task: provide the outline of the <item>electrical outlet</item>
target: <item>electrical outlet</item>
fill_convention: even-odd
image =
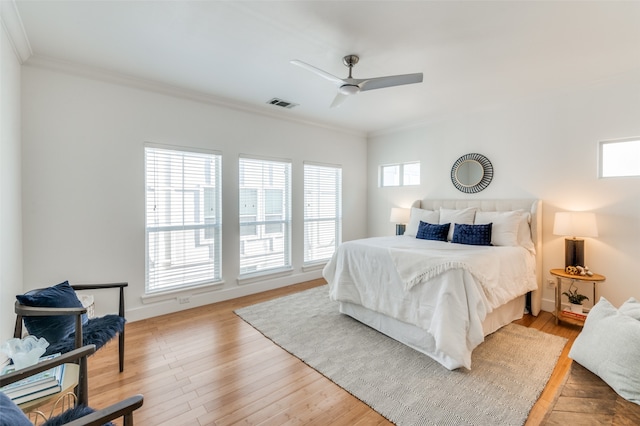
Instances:
[[[182,297],[178,297],[178,303],[181,304],[185,304],[190,303],[190,297],[188,296],[180,296]]]
[[[549,279],[548,278],[547,283],[548,288],[554,288],[555,286],[555,281],[553,279]]]

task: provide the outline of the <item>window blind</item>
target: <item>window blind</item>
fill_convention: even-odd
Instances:
[[[213,282],[221,280],[221,158],[219,154],[190,151],[185,151],[145,146],[146,220],[146,292],[151,293]]]
[[[303,261],[305,265],[326,261],[332,256],[341,241],[342,217],[341,210],[342,176],[340,167],[304,164],[304,257]]]
[[[291,268],[291,163],[287,161],[280,161],[240,157],[239,164],[240,262],[240,276],[250,274]]]

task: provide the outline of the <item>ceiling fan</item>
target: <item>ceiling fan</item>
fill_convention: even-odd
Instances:
[[[423,73],[418,73],[401,75],[387,76],[374,78],[356,79],[352,77],[352,68],[359,62],[359,57],[354,54],[343,57],[343,64],[349,68],[349,74],[347,78],[342,79],[304,62],[297,60],[292,60],[291,63],[308,70],[334,83],[338,88],[338,92],[331,105],[332,108],[340,105],[348,96],[355,95],[362,91],[377,89],[401,85],[419,83],[423,81]]]

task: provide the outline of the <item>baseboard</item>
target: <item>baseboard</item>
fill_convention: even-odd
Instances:
[[[262,280],[254,282],[248,284],[236,285],[232,287],[212,287],[208,290],[199,289],[195,289],[191,291],[187,290],[167,299],[159,300],[155,303],[145,303],[144,305],[131,309],[127,309],[126,316],[128,322],[132,322],[202,306],[262,292],[317,279],[322,278],[322,270],[313,270],[300,273],[270,279],[266,278]],[[179,303],[186,298],[190,301],[187,303]]]

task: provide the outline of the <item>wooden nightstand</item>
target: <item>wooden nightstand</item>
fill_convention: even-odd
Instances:
[[[555,291],[555,309],[556,325],[561,321],[581,326],[584,324],[584,320],[566,316],[567,315],[562,314],[561,300],[562,292],[562,284],[563,280],[571,280],[571,284],[575,281],[591,282],[593,286],[593,297],[592,302],[593,304],[597,303],[597,283],[606,281],[606,277],[595,273],[591,276],[574,275],[568,274],[562,269],[551,269],[550,271],[551,275],[555,276],[557,281]]]

